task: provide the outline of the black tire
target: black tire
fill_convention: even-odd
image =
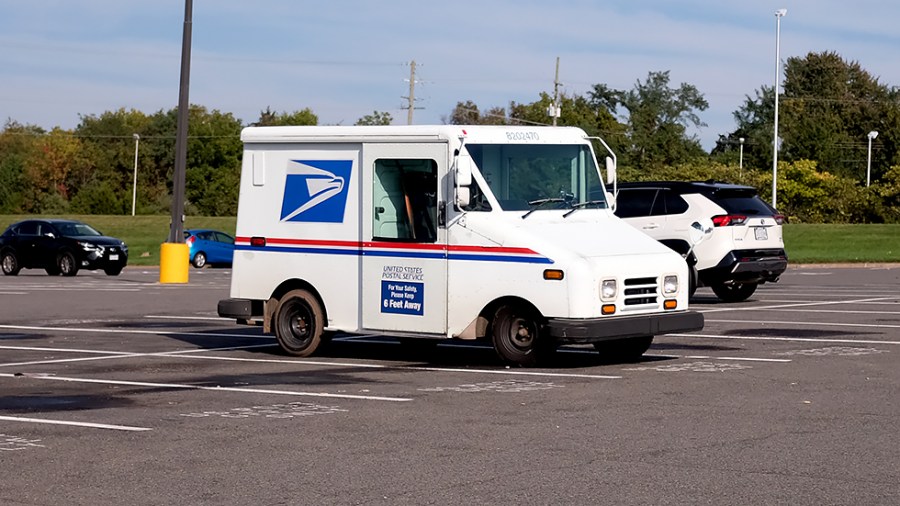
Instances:
[[[314,353],[321,343],[324,330],[324,312],[317,298],[307,290],[299,289],[288,292],[280,299],[274,317],[273,327],[280,346],[287,353],[294,356],[305,357]]]
[[[621,339],[593,343],[594,348],[606,359],[617,362],[631,362],[638,361],[649,348],[652,343],[653,336],[642,336],[633,338]]]
[[[694,295],[697,289],[697,286],[699,282],[699,274],[697,270],[694,266],[689,266],[689,299],[693,298]]]
[[[121,266],[117,266],[115,267],[109,267],[104,269],[104,271],[107,275],[112,276],[118,276],[124,268]]]
[[[4,251],[0,257],[0,267],[2,270],[4,275],[14,276],[18,274],[21,268],[21,267],[15,254],[11,251]]]
[[[207,266],[207,258],[204,252],[197,252],[194,257],[191,263],[194,267],[199,269]]]
[[[712,290],[716,294],[718,298],[725,302],[741,302],[747,300],[755,291],[758,285],[757,283],[748,283],[744,284],[716,284],[711,286]]]
[[[79,266],[75,257],[71,252],[63,252],[57,256],[57,268],[61,275],[66,276],[75,276],[79,270]]]
[[[514,305],[503,305],[496,310],[491,325],[491,335],[494,349],[498,356],[505,362],[524,367],[532,367],[542,363],[549,359],[555,349],[554,343],[546,336],[541,334],[542,324],[534,312]]]

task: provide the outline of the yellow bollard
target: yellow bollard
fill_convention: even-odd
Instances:
[[[188,283],[189,259],[189,245],[182,243],[164,243],[161,245],[160,266],[160,283]]]

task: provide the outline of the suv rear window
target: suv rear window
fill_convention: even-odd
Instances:
[[[731,214],[760,215],[766,215],[770,216],[775,214],[774,209],[756,195],[755,191],[749,190],[720,189],[707,196]]]

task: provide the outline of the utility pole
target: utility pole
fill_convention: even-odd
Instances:
[[[416,74],[416,69],[417,65],[415,60],[411,60],[410,65],[409,92],[408,96],[402,97],[408,100],[408,104],[406,108],[408,112],[407,122],[408,126],[413,124],[413,113],[414,109],[423,109],[420,107],[415,107],[415,94]]]
[[[563,84],[559,82],[559,62],[561,58],[557,57],[556,62],[556,67],[554,83],[554,93],[553,102],[548,110],[548,114],[552,117],[552,125],[557,127],[557,120],[560,115],[560,107],[558,103],[558,89],[561,84]]]
[[[173,177],[173,187],[170,231],[167,242],[162,245],[160,259],[160,283],[188,283],[189,247],[184,243],[183,230],[187,148],[189,108],[189,91],[192,27],[192,0],[185,0],[185,13],[183,27],[181,66],[175,150],[175,165]]]

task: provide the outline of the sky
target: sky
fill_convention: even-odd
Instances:
[[[406,124],[411,61],[416,61],[414,124],[444,124],[457,102],[471,100],[482,109],[538,101],[541,92],[553,93],[556,61],[559,57],[560,93],[586,95],[596,83],[627,91],[651,72],[669,70],[673,88],[684,82],[696,86],[710,104],[699,116],[706,126],[689,130],[708,151],[720,135],[735,130],[734,112],[763,85],[774,86],[776,71],[776,9],[787,8],[780,27],[780,60],[830,50],[861,66],[889,86],[900,86],[900,28],[900,3],[893,0],[759,0],[738,2],[730,0],[457,0],[450,2],[402,0],[253,0],[193,0],[190,87],[190,102],[233,114],[246,124],[257,120],[264,109],[287,113],[310,107],[321,123],[351,125],[374,110],[391,113],[395,124]],[[150,113],[174,108],[178,102],[185,0],[0,0],[0,120],[68,129],[78,126],[81,117],[124,108]]]

